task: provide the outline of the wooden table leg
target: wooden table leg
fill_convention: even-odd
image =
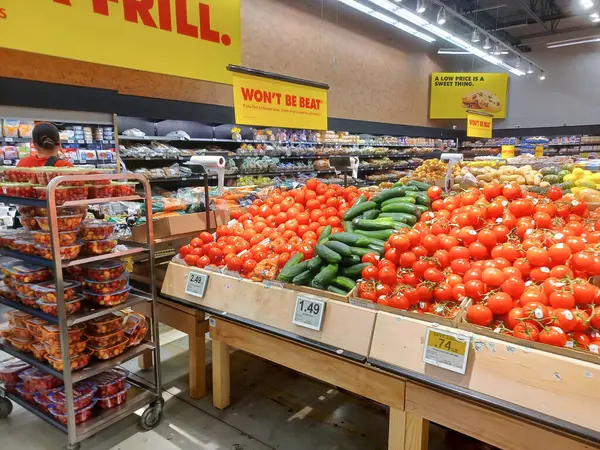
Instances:
[[[413,414],[391,407],[390,412],[389,437],[388,446],[388,450],[427,450],[428,446],[428,442],[429,422]]]
[[[223,342],[213,339],[212,342],[212,366],[213,388],[213,405],[219,409],[223,409],[230,405],[230,361],[229,346]]]
[[[190,397],[196,399],[203,398],[206,394],[206,369],[205,365],[206,355],[206,333],[208,330],[208,322],[205,318],[204,312],[197,311],[193,334],[189,333],[189,385]]]

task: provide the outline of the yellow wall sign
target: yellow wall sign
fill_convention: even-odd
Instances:
[[[492,138],[492,117],[484,116],[477,114],[467,113],[467,137],[486,138]]]
[[[235,116],[236,123],[247,125],[295,128],[318,130],[326,130],[328,114],[327,101],[327,90],[320,88],[293,83],[241,73],[233,73],[233,80]]]
[[[508,82],[508,74],[492,73],[432,73],[431,78],[430,103],[430,119],[447,119],[466,118],[467,110],[477,110],[491,114],[496,118],[506,118],[507,105],[506,105]]]
[[[240,0],[0,0],[0,47],[107,65],[222,83],[232,84],[232,73],[226,70],[227,64],[241,64],[241,35]]]

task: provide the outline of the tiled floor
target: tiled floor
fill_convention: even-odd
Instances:
[[[161,335],[163,340],[162,352],[165,408],[161,424],[152,431],[144,432],[137,427],[137,415],[127,418],[83,443],[81,449],[98,450],[263,450],[272,449],[295,450],[383,450],[387,448],[388,417],[385,407],[340,391],[332,387],[241,352],[235,352],[231,357],[232,377],[232,406],[223,411],[213,408],[210,394],[202,400],[190,400],[187,391],[188,346],[186,337],[174,330],[165,329]],[[60,450],[66,441],[65,435],[21,408],[16,407],[7,420],[0,420],[0,449],[5,450]],[[433,426],[430,433],[430,450],[444,450],[444,430]],[[126,365],[128,369],[137,371],[137,363],[133,360]],[[0,361],[8,356],[0,354]],[[151,373],[140,372],[147,377]]]

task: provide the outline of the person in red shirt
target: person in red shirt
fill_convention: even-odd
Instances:
[[[33,144],[37,151],[37,155],[28,156],[20,160],[17,165],[19,167],[39,167],[44,166],[53,167],[74,167],[71,162],[59,158],[58,154],[60,147],[60,137],[58,128],[54,124],[47,122],[36,124],[32,132]]]

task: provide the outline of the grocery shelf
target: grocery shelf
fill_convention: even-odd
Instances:
[[[406,166],[398,166],[378,167],[359,167],[358,170],[361,171],[375,171],[396,170],[409,169],[413,166],[409,165],[404,165]]]
[[[27,363],[32,366],[37,368],[46,373],[54,376],[62,380],[63,376],[62,372],[56,370],[46,363],[35,359],[31,353],[25,353],[20,351],[16,349],[4,338],[0,338],[0,350],[13,356]]]
[[[54,324],[58,324],[58,318],[54,316],[45,313],[39,309],[27,306],[17,302],[13,301],[0,297],[0,303],[11,308],[15,309],[40,318]]]
[[[5,397],[6,397],[23,408],[32,413],[39,418],[65,433],[67,433],[67,427],[60,423],[54,420],[50,415],[46,414],[37,408],[36,406],[29,403],[16,394],[8,392],[5,392]]]
[[[31,198],[15,197],[9,196],[0,196],[0,203],[10,203],[16,205],[32,206],[39,207],[45,207],[48,203],[44,200],[42,200]]]
[[[133,195],[131,196],[116,197],[104,198],[97,198],[84,200],[68,201],[57,207],[82,206],[108,203],[125,202],[136,201],[140,201],[144,200],[144,197],[137,195]]]

